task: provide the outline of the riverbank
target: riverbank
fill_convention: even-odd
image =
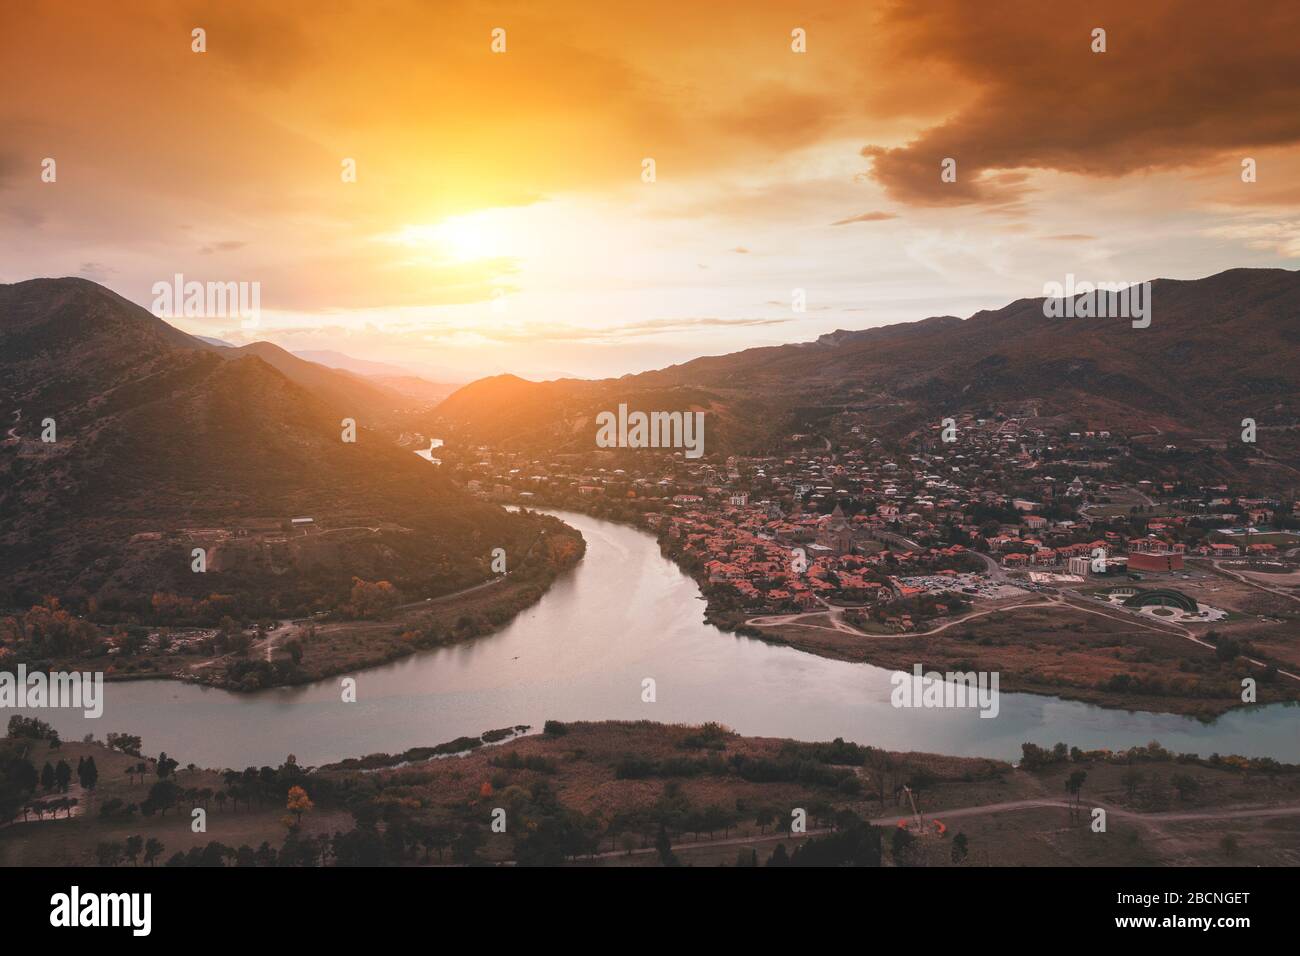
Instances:
[[[331,616],[282,620],[238,641],[239,630],[223,636],[222,643],[235,649],[217,653],[204,652],[216,643],[217,630],[196,628],[161,629],[167,638],[125,655],[101,644],[101,653],[28,664],[52,671],[100,672],[108,682],[172,680],[242,692],[301,685],[390,663],[424,650],[455,646],[499,631],[527,609],[536,605],[556,581],[580,562],[587,548],[579,532],[555,522],[564,532],[538,537],[537,552],[519,556],[517,569],[454,593],[409,602],[375,613],[372,619],[337,619]]]
[[[1046,746],[1063,738],[1087,749],[1124,749],[1156,739],[1181,752],[1235,753],[1300,762],[1294,707],[1275,705],[1233,711],[1210,723],[1168,714],[1102,708],[1081,702],[1002,690],[997,719],[982,719],[974,708],[910,708],[893,706],[890,670],[801,652],[778,644],[723,632],[702,621],[703,601],[696,583],[662,555],[653,537],[624,526],[565,511],[558,516],[583,534],[587,556],[548,590],[545,597],[489,637],[430,649],[357,673],[355,703],[342,694],[338,678],[244,694],[169,679],[110,684],[102,720],[86,719],[78,710],[28,710],[26,715],[50,722],[70,741],[111,729],[140,735],[162,750],[187,753],[198,765],[230,765],[246,760],[272,764],[291,751],[304,763],[320,765],[379,751],[394,753],[523,723],[538,727],[545,720],[641,720],[680,723],[722,722],[745,735],[821,740],[838,738],[883,748],[1014,760],[1026,740]],[[645,693],[647,677],[654,681],[654,695]]]
[[[1244,672],[1256,678],[1259,703],[1291,702],[1300,698],[1300,686],[1256,668],[1243,672],[1199,645],[1118,619],[1100,616],[1060,603],[1027,601],[960,621],[937,622],[937,633],[858,636],[835,627],[829,613],[786,616],[796,619],[743,628],[758,638],[837,659],[909,672],[919,662],[925,670],[998,672],[1002,691],[1048,695],[1109,708],[1181,715],[1208,721],[1242,707],[1240,679]]]
[[[709,582],[707,572],[684,559],[665,536],[640,522],[636,505],[620,501],[612,505],[583,496],[575,501],[545,504],[631,527],[656,537],[661,554],[694,580],[706,600],[704,619],[719,629],[834,660],[866,664],[909,672],[919,662],[928,670],[999,672],[1002,691],[1049,695],[1112,709],[1187,716],[1206,721],[1246,706],[1242,699],[1242,677],[1251,677],[1256,682],[1257,704],[1300,701],[1300,683],[1237,658],[1221,659],[1209,645],[1188,640],[1157,623],[1102,606],[1061,600],[1027,592],[1020,598],[980,602],[968,612],[926,621],[921,631],[866,634],[848,624],[839,608],[800,614],[757,615],[730,605],[722,588]],[[773,623],[753,624],[757,616]]]
[[[81,810],[72,816],[35,815],[32,805],[59,795],[36,792],[26,799],[27,820],[0,827],[0,865],[122,865],[144,863],[139,848],[158,841],[149,863],[159,865],[599,865],[776,865],[784,859],[894,866],[1290,866],[1300,848],[1300,771],[1268,761],[1180,757],[1154,745],[1122,753],[1085,752],[1066,747],[1026,750],[1018,766],[1005,761],[888,751],[845,743],[740,736],[718,725],[547,721],[544,731],[445,757],[460,741],[424,748],[425,757],[391,768],[387,754],[314,770],[292,762],[235,772],[178,765],[161,778],[156,761],[93,744],[5,739],[0,747],[38,768],[46,761],[95,759],[99,779],[93,791],[74,785]],[[193,832],[191,810],[206,808],[206,832]],[[1104,833],[1092,829],[1097,808],[1107,813]],[[918,830],[912,800],[924,821]]]
[[[419,652],[455,646],[495,634],[541,600],[555,581],[581,559],[582,547],[570,562],[541,577],[503,577],[460,593],[407,605],[381,620],[323,622],[308,625],[276,641],[273,636],[251,649],[250,655],[231,664],[220,660],[172,675],[179,679],[239,691],[254,691],[269,687],[307,685],[327,677],[350,674],[398,661]],[[297,660],[287,659],[284,647],[291,641],[300,642]],[[265,654],[268,666],[252,670],[243,662],[251,660],[261,664],[256,655]]]

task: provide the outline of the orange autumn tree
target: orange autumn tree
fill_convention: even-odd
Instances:
[[[400,601],[400,595],[396,588],[388,581],[384,580],[369,582],[354,576],[352,579],[353,585],[350,596],[350,602],[342,608],[344,612],[359,618],[380,618],[395,608]]]
[[[547,559],[552,567],[561,570],[575,563],[579,556],[579,548],[577,544],[571,537],[553,536],[547,539]]]
[[[307,793],[302,787],[295,785],[290,788],[287,795],[286,810],[296,814],[296,825],[300,825],[303,812],[314,810],[314,805]]]

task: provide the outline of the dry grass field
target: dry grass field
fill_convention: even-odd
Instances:
[[[520,839],[559,812],[584,822],[594,842],[569,863],[574,865],[661,866],[651,820],[670,819],[672,854],[684,865],[735,865],[742,852],[762,865],[781,843],[789,854],[801,842],[826,836],[845,810],[884,829],[883,865],[938,866],[1187,866],[1206,865],[1293,866],[1300,862],[1300,774],[1294,768],[1178,760],[1158,749],[1122,755],[1088,754],[1030,771],[1001,761],[806,744],[771,738],[743,738],[717,727],[606,722],[576,723],[453,756],[372,772],[325,769],[307,775],[303,787],[317,797],[317,807],[303,816],[300,837],[351,831],[355,823],[344,795],[362,793],[379,815],[379,833],[403,821],[453,829],[470,826],[483,834],[473,859],[486,864],[514,862]],[[95,755],[101,781],[78,817],[0,826],[0,866],[95,864],[97,845],[137,835],[159,839],[167,847],[159,860],[215,840],[232,847],[280,846],[288,831],[285,809],[276,805],[217,809],[210,799],[206,833],[192,833],[188,808],[116,823],[102,819],[97,809],[113,797],[138,803],[150,784],[131,781],[126,769],[140,761],[95,744],[68,743],[52,753],[39,741],[30,754],[35,763]],[[902,786],[913,788],[925,819],[943,821],[945,834],[920,838],[906,858],[894,859],[890,840],[900,821],[913,820]],[[391,863],[450,866],[449,839],[411,848]],[[175,779],[185,788],[222,788],[219,772],[178,768]],[[1084,772],[1076,813],[1070,809],[1066,780]],[[797,807],[807,812],[807,835],[791,834],[788,822]],[[953,839],[963,833],[970,852],[959,864],[952,860]],[[506,810],[506,831],[493,833],[487,825],[497,807]],[[1108,814],[1105,832],[1094,832],[1089,821],[1098,806]],[[772,779],[773,768],[802,766],[795,779]]]

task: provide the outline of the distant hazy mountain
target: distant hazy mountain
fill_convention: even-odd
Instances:
[[[394,417],[418,404],[405,394],[347,370],[332,368],[304,359],[269,342],[255,342],[223,354],[233,357],[254,355],[331,406],[342,415],[359,419],[366,418],[373,425],[388,426]]]
[[[343,369],[357,374],[370,376],[374,375],[397,376],[413,374],[411,369],[395,364],[361,359],[333,350],[299,350],[292,353],[300,358],[332,368]]]
[[[354,375],[311,364],[263,342],[239,349],[217,348],[188,335],[103,287],[82,279],[44,279],[0,286],[0,426],[11,430],[0,446],[0,606],[35,601],[46,593],[95,598],[103,607],[146,607],[154,590],[199,596],[235,592],[267,611],[298,609],[323,594],[346,593],[353,574],[369,579],[384,577],[411,588],[435,589],[481,578],[477,554],[533,539],[529,522],[465,497],[430,466],[371,424],[399,394]],[[243,521],[283,522],[293,516],[312,516],[320,523],[359,531],[287,546],[251,545],[221,573],[191,573],[187,547],[165,536],[181,528],[231,529]],[[357,419],[357,442],[341,441],[341,418]],[[161,542],[130,544],[139,532],[164,532]],[[53,419],[57,441],[40,441],[46,419]]]
[[[385,376],[378,375],[370,377],[372,381],[394,392],[428,405],[437,404],[463,386],[456,384],[432,382],[417,376]]]
[[[448,368],[430,367],[417,363],[395,363],[361,359],[333,350],[302,350],[293,352],[297,356],[329,367],[342,369],[370,377],[419,377],[431,382],[435,380],[459,385],[465,382],[464,376]]]
[[[359,359],[334,350],[294,351],[295,356],[314,363],[364,376],[376,384],[414,401],[425,405],[441,401],[460,387],[462,381],[452,377],[446,382],[434,381],[413,372],[411,367],[388,363]]]
[[[1123,318],[1046,318],[1042,299],[1026,299],[963,319],[947,316],[859,331],[836,331],[809,343],[752,349],[616,379],[532,383],[508,375],[479,380],[454,393],[437,409],[448,433],[521,447],[586,450],[593,446],[594,414],[622,403],[650,409],[699,408],[707,411],[711,450],[773,451],[790,431],[812,431],[846,409],[853,409],[883,433],[898,434],[947,414],[1018,405],[1101,428],[1238,440],[1243,416],[1276,426],[1296,424],[1300,408],[1300,272],[1274,269],[1234,269],[1199,281],[1153,280],[1151,326],[1137,329]]]

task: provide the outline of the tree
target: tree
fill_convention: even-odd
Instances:
[[[1186,800],[1196,795],[1199,790],[1199,782],[1193,777],[1187,774],[1177,773],[1172,776],[1171,783],[1174,788],[1177,792],[1180,800]]]
[[[1077,812],[1081,795],[1081,788],[1087,777],[1087,772],[1082,770],[1076,770],[1071,773],[1065,782],[1065,789],[1071,798],[1072,804],[1070,810],[1071,818]]]
[[[27,806],[39,783],[39,777],[34,766],[19,754],[26,750],[19,745],[0,740],[0,821],[7,821],[21,810],[26,820]]]
[[[882,829],[868,824],[849,809],[836,814],[836,830],[827,836],[808,839],[797,846],[789,856],[787,865],[794,867],[822,867],[833,866],[880,867],[882,859]]]
[[[47,597],[42,605],[32,606],[22,619],[22,627],[25,634],[40,650],[43,655],[62,657],[66,656],[75,657],[88,650],[99,641],[99,631],[92,623],[76,617],[61,607],[57,598]]]
[[[55,769],[55,781],[60,791],[67,792],[70,784],[73,773],[71,766],[66,761],[61,759],[58,763]]]
[[[99,773],[93,755],[78,761],[77,777],[79,782],[84,789],[93,791],[97,784]]]
[[[787,852],[783,843],[778,843],[768,860],[765,866],[772,867],[776,867],[787,866],[789,862],[789,857]]]
[[[113,867],[120,863],[123,855],[123,847],[121,843],[115,842],[100,842],[96,848],[96,858],[100,866]]]
[[[151,787],[148,797],[141,806],[141,811],[147,816],[156,810],[165,817],[166,810],[175,806],[180,796],[180,787],[168,780],[160,780]]]
[[[358,577],[352,577],[353,584],[349,604],[342,609],[351,616],[361,618],[376,618],[384,616],[400,603],[400,595],[395,587],[388,581],[367,582]]]
[[[155,838],[150,837],[145,844],[143,861],[150,866],[153,866],[155,862],[162,854],[165,848],[161,842]]]
[[[42,790],[48,792],[54,788],[56,780],[54,767],[47,761],[41,771],[40,781]]]
[[[305,790],[301,787],[295,785],[290,788],[287,795],[286,809],[296,815],[295,825],[301,825],[302,813],[314,810],[314,805]]]
[[[473,864],[479,862],[478,852],[485,840],[482,830],[476,826],[470,826],[463,830],[457,837],[451,847],[453,861],[462,864]]]
[[[140,736],[121,733],[109,732],[106,738],[107,746],[112,750],[116,750],[128,755],[139,756],[139,752],[142,745],[142,740]]]
[[[891,840],[891,854],[896,866],[910,866],[915,846],[915,836],[903,827],[896,827],[893,832]]]
[[[700,812],[697,825],[709,834],[711,840],[717,829],[724,829],[724,837],[729,835],[729,831],[735,822],[735,814],[718,805],[713,804],[707,806]]]
[[[452,827],[445,823],[434,823],[427,826],[420,841],[436,852],[438,861],[442,863],[444,851],[453,843],[455,834]]]
[[[1144,779],[1144,775],[1141,771],[1134,767],[1130,767],[1125,770],[1121,776],[1121,782],[1124,786],[1127,794],[1130,800],[1134,799],[1138,788]]]
[[[912,791],[919,804],[922,794],[934,788],[937,783],[937,777],[926,769],[919,769],[908,779],[908,786]]]
[[[124,849],[124,854],[126,858],[133,866],[137,865],[137,860],[144,846],[144,841],[142,836],[138,835],[134,835],[126,838]]]
[[[1236,659],[1242,652],[1242,647],[1239,642],[1231,638],[1225,637],[1221,637],[1216,641],[1215,652],[1216,657],[1219,661],[1228,662]]]
[[[662,865],[670,867],[678,866],[679,862],[672,850],[670,840],[665,826],[661,823],[656,837],[655,846]]]
[[[967,859],[969,851],[968,844],[968,840],[964,832],[960,832],[954,837],[951,849],[951,859],[954,864],[959,864],[963,862]]]
[[[205,867],[224,867],[227,859],[235,857],[236,853],[234,849],[216,841],[211,841],[198,853],[197,865]]]

